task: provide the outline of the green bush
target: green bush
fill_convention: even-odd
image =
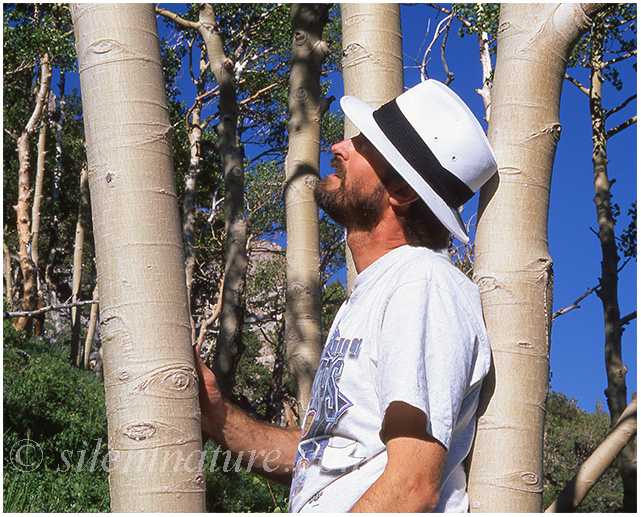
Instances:
[[[210,441],[203,446],[206,452],[205,472],[207,492],[206,497],[206,512],[287,512],[289,488],[248,472],[242,467],[237,467],[234,459],[227,453],[221,452],[216,455],[216,445]]]
[[[101,459],[106,453],[107,427],[102,383],[90,372],[78,369],[67,363],[68,352],[64,347],[35,338],[26,339],[5,320],[3,332],[4,338],[3,378],[4,426],[3,446],[4,454],[4,510],[8,512],[92,512],[109,511],[108,475],[99,467],[92,470],[79,462],[83,451],[88,459],[97,451]],[[63,450],[70,461],[63,461]]]

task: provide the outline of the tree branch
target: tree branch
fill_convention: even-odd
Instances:
[[[637,115],[635,115],[621,124],[607,131],[606,136],[608,139],[613,136],[617,134],[628,127],[637,122]]]
[[[432,48],[443,31],[445,31],[447,27],[443,27],[443,24],[450,22],[453,15],[451,13],[440,22],[435,31],[434,37],[424,53],[423,59],[420,70],[422,78],[428,78],[428,75],[426,71],[427,63],[428,62],[427,58]]]
[[[637,95],[636,92],[635,94],[631,96],[618,106],[606,112],[603,116],[604,120],[611,116],[612,115],[625,108],[631,101],[636,99]]]
[[[86,301],[79,301],[67,304],[59,305],[55,306],[51,305],[36,310],[30,311],[4,312],[3,314],[4,318],[27,317],[31,317],[46,313],[46,312],[69,309],[75,307],[99,303],[98,300],[88,300]]]
[[[199,30],[199,24],[185,19],[181,17],[175,13],[159,7],[156,7],[156,13],[169,19],[179,25],[181,28],[191,30]]]
[[[553,313],[552,320],[553,321],[558,317],[580,307],[579,303],[588,296],[597,290],[600,285],[588,289],[583,295],[573,302],[573,304],[565,308],[559,310]]]
[[[583,93],[589,96],[589,89],[584,86],[577,80],[566,73],[564,78],[573,84]]]
[[[448,85],[454,80],[454,74],[450,71],[446,61],[445,54],[445,48],[448,37],[453,19],[453,16],[450,16],[446,26],[445,32],[440,49],[441,53],[441,59],[443,67],[447,77],[445,84]]]
[[[603,63],[603,66],[606,67],[610,66],[624,60],[637,55],[637,50],[634,50],[628,53],[617,57]]]
[[[619,320],[619,327],[622,327],[628,324],[637,317],[637,312],[636,310],[624,317]]]

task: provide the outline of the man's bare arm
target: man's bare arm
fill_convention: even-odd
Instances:
[[[407,404],[400,402],[393,402],[388,409],[385,418],[383,433],[383,441],[387,444],[388,462],[383,473],[355,504],[351,511],[375,513],[390,512],[429,512],[435,508],[439,499],[439,486],[447,452],[444,446],[426,432],[426,417],[423,412]]]
[[[212,438],[216,443],[229,450],[236,456],[240,456],[242,464],[255,472],[285,484],[290,484],[297,448],[301,433],[299,429],[283,428],[255,420],[240,409],[222,398],[214,374],[200,358],[197,347],[194,351],[196,367],[199,378],[199,395],[201,411],[201,423],[203,432]]]

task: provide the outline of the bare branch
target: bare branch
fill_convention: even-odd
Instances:
[[[603,117],[605,121],[605,119],[618,112],[625,108],[631,101],[636,99],[637,95],[636,92],[635,94],[631,96],[618,106],[606,112]]]
[[[247,97],[246,99],[239,101],[238,105],[241,106],[248,104],[255,101],[271,89],[282,83],[277,82],[271,84],[260,90],[250,97]]]
[[[75,307],[93,304],[97,304],[99,300],[88,300],[86,301],[80,301],[67,304],[59,305],[55,306],[51,305],[36,310],[30,311],[4,312],[4,318],[26,317],[30,317],[37,316],[43,314],[47,312],[61,310],[69,309]]]
[[[200,25],[198,23],[187,20],[181,17],[175,13],[159,7],[156,7],[156,13],[165,17],[178,24],[181,28],[191,30],[198,30]]]
[[[566,73],[564,78],[573,84],[583,93],[589,96],[589,89],[584,86],[577,80]]]
[[[425,51],[421,67],[421,78],[428,78],[426,71],[427,57],[431,51],[431,50],[441,33],[447,29],[447,27],[443,27],[443,24],[446,23],[451,22],[452,14],[450,14],[440,22],[435,31],[434,37],[429,45]]]
[[[632,51],[623,55],[617,56],[617,57],[603,63],[603,66],[606,67],[610,66],[624,60],[637,55],[637,51],[636,49]]]
[[[448,21],[446,25],[445,32],[440,49],[441,51],[441,59],[443,67],[447,77],[445,84],[448,85],[454,80],[454,75],[449,69],[446,61],[445,54],[445,48],[448,37],[453,19],[453,16],[450,16]]]
[[[609,138],[617,134],[628,127],[636,123],[637,121],[637,115],[634,115],[634,116],[624,122],[613,128],[609,130],[606,134],[606,138],[610,139]]]
[[[622,327],[628,324],[635,319],[636,319],[637,315],[637,311],[636,310],[624,317],[619,320],[619,327]]]
[[[453,14],[460,22],[468,28],[472,28],[473,26],[469,21],[461,17],[455,12],[444,7],[440,4],[426,3],[426,5],[431,7],[444,13],[444,14],[451,15]]]
[[[583,295],[573,302],[573,304],[565,308],[559,310],[554,313],[552,317],[552,322],[558,317],[580,307],[579,303],[588,296],[594,292],[599,288],[600,284],[598,286],[588,289]]]
[[[5,133],[15,140],[17,141],[19,137],[19,136],[16,132],[8,130],[7,128],[4,128]]]
[[[220,314],[222,305],[222,297],[224,278],[224,274],[223,274],[220,285],[219,290],[219,295],[217,303],[210,317],[205,320],[201,325],[197,342],[200,347],[202,347],[207,330],[210,325],[213,324]]]

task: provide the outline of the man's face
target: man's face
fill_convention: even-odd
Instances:
[[[383,158],[363,135],[337,143],[331,148],[334,155],[330,163],[335,173],[324,178],[317,185],[314,193],[317,204],[336,222],[348,230],[371,231],[380,221],[383,215],[384,205],[383,201],[386,191],[379,177],[389,166]]]

